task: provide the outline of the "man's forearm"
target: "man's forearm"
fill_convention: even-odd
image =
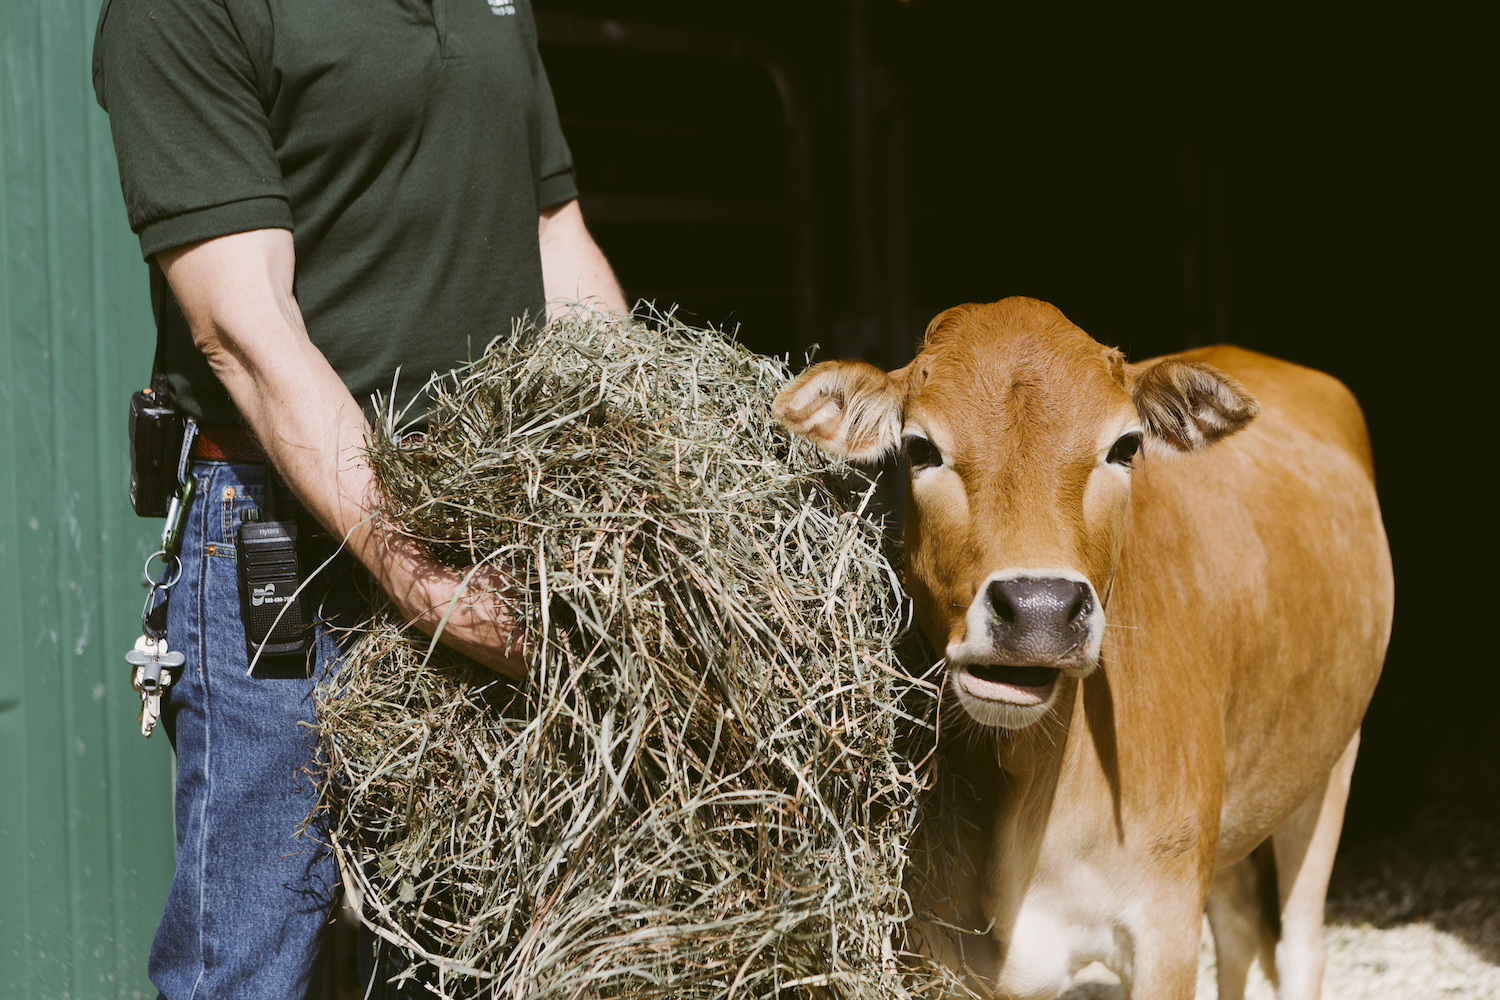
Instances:
[[[543,211],[539,216],[538,227],[548,319],[552,319],[576,302],[622,314],[628,312],[628,305],[620,285],[607,260],[586,228],[577,199]]]
[[[307,335],[292,289],[296,253],[287,230],[264,230],[228,236],[159,253],[158,259],[189,324],[196,343],[277,470],[309,513],[350,548],[412,621],[431,633],[461,587],[462,575],[433,563],[420,546],[370,517],[379,502],[378,487],[365,458],[367,422],[345,385]],[[481,607],[468,599],[445,627],[444,640],[467,654],[515,676],[523,672],[518,649],[512,649],[510,623],[493,600]],[[483,592],[487,576],[473,591]]]
[[[363,414],[336,373],[309,340],[291,290],[294,260],[290,233],[282,229],[238,234],[160,253],[158,258],[189,323],[195,341],[270,459],[310,513],[332,533],[349,539],[357,555],[371,531],[355,529],[366,519],[373,497],[373,479],[362,458],[366,430]]]

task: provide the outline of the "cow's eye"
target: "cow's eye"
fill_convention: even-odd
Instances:
[[[1132,460],[1138,452],[1142,444],[1142,436],[1138,433],[1131,433],[1123,436],[1116,441],[1110,450],[1107,457],[1108,462],[1128,467],[1132,465]]]
[[[905,444],[907,458],[912,472],[922,468],[943,465],[942,453],[926,438],[918,436],[911,436],[906,439]]]

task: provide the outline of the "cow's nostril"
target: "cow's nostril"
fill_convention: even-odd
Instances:
[[[1016,608],[1001,583],[997,581],[991,585],[990,590],[991,606],[996,617],[1003,622],[1011,625],[1015,624],[1017,617]]]
[[[1076,623],[1082,621],[1088,614],[1090,610],[1090,603],[1086,592],[1080,590],[1069,610],[1069,621]]]

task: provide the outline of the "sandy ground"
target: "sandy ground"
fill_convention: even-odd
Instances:
[[[1325,933],[1327,956],[1322,1000],[1500,1000],[1500,817],[1448,802],[1427,807],[1407,831],[1350,849],[1337,863],[1328,899]],[[1116,977],[1097,965],[1084,970],[1063,1000],[1119,1000],[1122,994]],[[1205,921],[1196,1000],[1216,1000],[1213,948]],[[1274,1000],[1274,990],[1257,965],[1251,969],[1247,1000]]]
[[[1328,956],[1322,1000],[1495,1000],[1500,997],[1500,966],[1482,957],[1459,936],[1422,922],[1388,927],[1333,923],[1325,931]],[[1116,977],[1099,965],[1085,970],[1063,1000],[1118,1000],[1123,996]],[[1217,997],[1213,947],[1204,927],[1196,1000],[1213,1000]],[[1274,1000],[1275,991],[1258,966],[1252,967],[1247,988],[1247,1000]]]

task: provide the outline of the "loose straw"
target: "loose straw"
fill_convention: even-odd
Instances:
[[[911,839],[931,767],[936,686],[899,655],[908,615],[881,527],[864,515],[869,484],[776,426],[769,402],[789,377],[785,364],[669,318],[623,324],[581,311],[538,332],[498,340],[478,363],[433,382],[426,441],[402,447],[396,414],[382,419],[368,453],[388,501],[380,514],[454,566],[492,565],[512,578],[519,619],[531,627],[532,673],[519,688],[402,628],[383,610],[365,626],[318,704],[334,847],[363,919],[406,957],[406,974],[437,996],[491,998],[752,998],[784,996],[898,998],[956,986],[901,949]]]

